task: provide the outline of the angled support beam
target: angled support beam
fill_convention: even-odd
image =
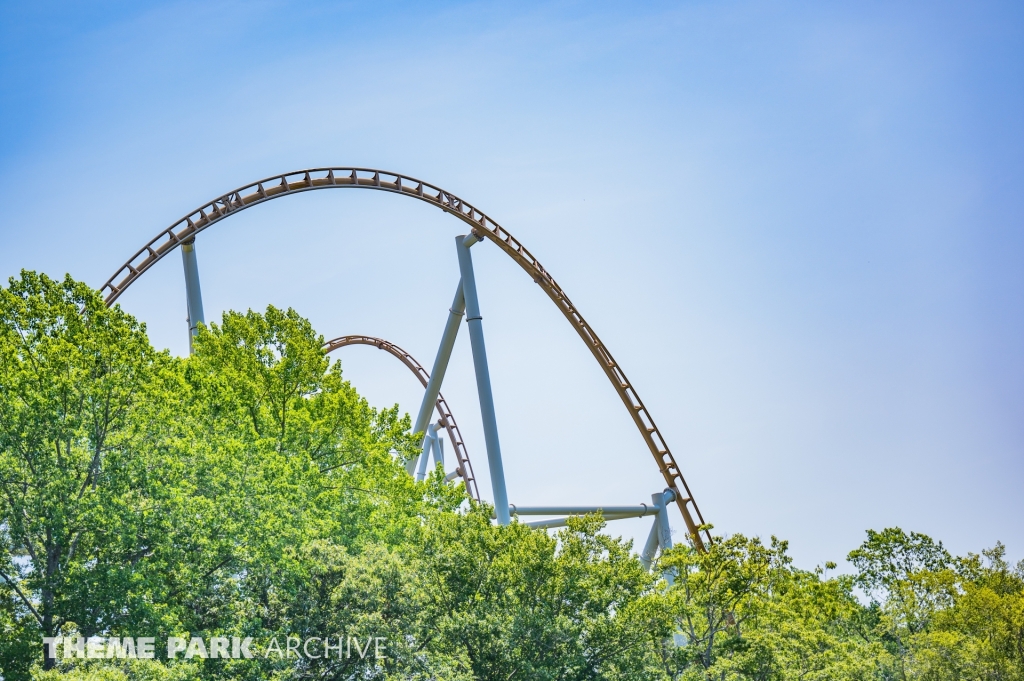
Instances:
[[[423,432],[426,438],[427,425],[435,406],[459,329],[461,319],[464,315],[465,301],[462,284],[460,279],[443,333],[441,341],[425,390],[418,414],[413,427],[413,433]],[[416,459],[407,462],[407,471],[413,475]]]
[[[425,432],[433,410],[435,406],[458,332],[461,320],[464,315],[465,307],[465,299],[461,280],[460,280],[448,317],[437,354],[428,381],[418,414],[413,427],[413,433]]]
[[[182,244],[181,248],[186,288],[186,297],[188,314],[189,334],[189,349],[191,355],[192,349],[192,338],[197,332],[198,324],[205,323],[197,259],[195,249],[195,240],[193,239]]]
[[[491,388],[481,316],[471,255],[466,242],[477,237],[456,236],[456,243],[469,330],[491,480],[495,512],[499,525],[506,525],[510,523],[509,507],[499,441],[494,403]]]

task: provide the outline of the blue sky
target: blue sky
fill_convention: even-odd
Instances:
[[[287,170],[327,165],[379,167],[421,177],[473,202],[522,240],[556,278],[614,353],[661,427],[715,530],[786,538],[802,566],[842,559],[870,529],[895,525],[931,534],[962,554],[1005,541],[1013,558],[1024,558],[1024,7],[1017,3],[556,3],[4,2],[0,9],[0,276],[31,268],[100,284],[150,237],[202,203],[236,186]],[[208,320],[229,309],[293,306],[328,337],[358,332],[386,337],[430,365],[458,276],[452,238],[463,226],[426,205],[369,192],[318,192],[268,203],[218,224],[196,242]],[[662,487],[657,469],[622,405],[573,331],[539,290],[492,245],[474,249],[510,497],[514,503],[640,503]],[[146,322],[155,345],[187,353],[181,264],[177,255],[161,262],[120,299],[123,306]],[[338,352],[353,383],[376,405],[418,406],[418,386],[399,364],[373,348],[347,348]],[[490,492],[466,330],[462,330],[444,392],[462,427],[484,491]],[[647,520],[612,525],[628,537],[647,535]]]

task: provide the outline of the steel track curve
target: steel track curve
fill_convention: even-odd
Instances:
[[[475,501],[480,502],[480,498],[468,453],[457,424],[442,394],[438,393],[436,408],[439,414],[441,423],[447,432],[458,462],[458,471],[466,486],[467,492]],[[425,389],[430,376],[418,361],[405,351],[393,343],[379,338],[361,335],[349,335],[335,338],[326,342],[322,348],[328,353],[345,346],[354,345],[370,345],[387,352],[401,361],[419,380]]]
[[[676,461],[645,405],[609,351],[554,279],[525,247],[506,230],[477,208],[453,194],[433,185],[405,175],[376,169],[347,167],[325,167],[292,172],[274,176],[240,187],[205,204],[162,231],[127,261],[101,288],[108,306],[148,269],[180,245],[193,239],[196,234],[228,216],[262,202],[311,190],[334,188],[364,188],[394,193],[418,199],[453,215],[471,227],[474,233],[493,242],[526,271],[556,305],[586,344],[625,405],[653,456],[669,488],[673,490],[689,533],[698,549],[703,550],[704,544],[698,526],[705,522]],[[705,528],[704,537],[710,542],[711,534]],[[690,514],[689,505],[693,507],[696,519]]]

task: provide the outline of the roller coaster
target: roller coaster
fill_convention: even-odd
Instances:
[[[481,501],[466,446],[440,388],[463,316],[469,329],[496,519],[501,524],[508,524],[513,516],[558,516],[526,524],[543,528],[563,526],[569,516],[600,510],[606,520],[654,515],[655,521],[640,559],[649,566],[659,548],[663,550],[672,546],[666,506],[674,501],[681,513],[691,542],[701,552],[713,540],[680,468],[646,406],[613,356],[552,276],[515,237],[475,206],[439,187],[402,174],[368,168],[326,167],[285,173],[247,184],[209,201],[164,229],[134,254],[100,288],[107,305],[113,305],[122,293],[160,260],[180,247],[183,256],[190,339],[204,319],[195,244],[197,234],[235,213],[273,199],[319,189],[371,189],[421,200],[459,219],[469,227],[469,233],[455,237],[461,277],[431,372],[392,342],[369,336],[353,335],[337,337],[324,345],[326,353],[354,344],[372,345],[399,359],[424,385],[424,396],[412,431],[425,433],[420,457],[408,463],[408,471],[422,479],[429,457],[444,466],[443,443],[437,432],[444,428],[455,453],[456,468],[446,479],[461,478],[470,499]],[[510,257],[538,284],[580,336],[619,396],[650,451],[667,485],[664,491],[652,495],[652,503],[634,506],[548,507],[523,507],[508,503],[479,304],[470,248],[486,239]],[[428,423],[435,409],[439,415],[436,423]]]
[[[456,470],[450,477],[461,477],[465,484],[467,493],[477,502],[481,500],[470,460],[463,439],[453,416],[439,391],[435,406],[439,416],[439,425],[446,430],[458,462]],[[348,345],[370,345],[386,352],[398,359],[419,379],[425,389],[428,385],[429,375],[417,360],[396,345],[380,338],[358,335],[349,335],[336,338],[326,342],[323,349],[328,353]],[[428,431],[427,435],[430,440],[431,451],[438,451],[437,461],[443,465],[443,449],[439,442],[435,447],[435,434]],[[428,457],[421,456],[419,468],[426,468]],[[416,476],[422,478],[422,472]]]

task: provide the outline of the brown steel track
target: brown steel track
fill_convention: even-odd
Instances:
[[[453,215],[469,225],[474,233],[491,241],[518,263],[552,300],[581,337],[596,359],[625,405],[653,456],[669,488],[673,489],[689,533],[698,549],[703,550],[704,544],[698,526],[705,522],[674,457],[642,400],[606,347],[552,277],[529,251],[505,229],[466,201],[438,187],[405,175],[367,168],[335,167],[302,170],[275,176],[243,186],[217,198],[182,218],[160,233],[128,260],[101,288],[108,305],[155,263],[200,232],[230,215],[262,202],[306,191],[333,188],[358,188],[378,190],[416,198]],[[710,533],[704,528],[703,534],[710,543]]]
[[[458,473],[465,483],[467,492],[478,503],[480,498],[468,453],[455,420],[442,394],[439,393],[436,405],[441,424],[446,429],[458,462]],[[414,357],[396,345],[380,338],[361,335],[349,335],[339,337],[326,342],[323,347],[325,352],[329,353],[339,348],[351,345],[371,345],[390,354],[398,359],[414,373],[425,389],[430,375]]]

